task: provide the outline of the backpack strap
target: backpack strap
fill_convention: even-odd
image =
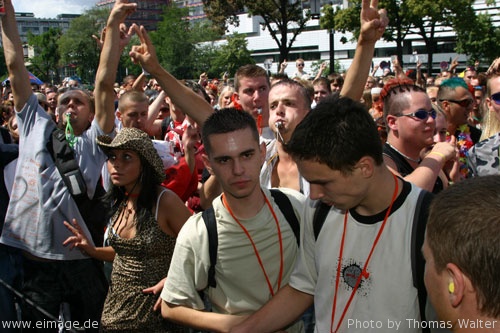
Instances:
[[[101,198],[106,193],[100,181],[97,182],[93,199],[90,199],[87,194],[87,187],[83,176],[74,155],[74,151],[69,145],[66,139],[64,130],[57,128],[51,133],[46,146],[64,182],[77,206],[80,213],[90,233],[95,244],[99,245],[103,243],[104,235],[104,228],[109,217],[110,209]]]
[[[313,228],[315,239],[316,241],[318,237],[324,223],[329,212],[331,208],[332,207],[326,204],[321,201],[317,201],[316,208],[313,219]]]
[[[210,266],[208,272],[208,286],[216,289],[215,268],[217,258],[218,242],[218,235],[215,215],[213,207],[210,207],[203,211],[202,216],[207,229],[209,244],[209,248]],[[271,194],[276,203],[290,225],[295,236],[298,246],[300,243],[300,224],[294,212],[293,207],[288,197],[282,192],[276,189],[272,189]]]
[[[423,257],[421,249],[423,245],[430,203],[434,196],[432,193],[422,190],[419,194],[415,210],[412,228],[411,241],[411,264],[413,280],[413,284],[418,293],[419,309],[422,322],[426,320],[425,311],[427,299],[427,292],[424,283],[424,279],[425,261]],[[423,329],[423,332],[430,332],[430,329]]]
[[[300,225],[298,220],[296,216],[292,205],[288,196],[281,191],[277,189],[270,189],[271,196],[272,196],[279,208],[282,213],[289,224],[295,236],[298,246],[300,246]]]
[[[53,158],[56,166],[59,171],[66,186],[77,203],[87,197],[87,190],[85,182],[75,158],[73,149],[69,145],[65,137],[65,133],[62,129],[56,128],[52,133],[48,141],[47,147]]]
[[[202,215],[208,234],[209,248],[210,266],[208,272],[208,287],[216,288],[215,272],[215,268],[217,256],[218,242],[218,237],[216,220],[213,207],[210,207],[203,211]]]

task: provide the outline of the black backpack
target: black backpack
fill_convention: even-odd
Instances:
[[[74,155],[74,151],[69,145],[66,139],[64,130],[57,128],[52,133],[46,146],[51,155],[58,170],[66,186],[70,192],[89,231],[96,246],[102,246],[104,238],[104,229],[110,216],[111,207],[107,206],[101,197],[106,193],[100,181],[98,181],[96,187],[93,199],[90,199],[87,194],[87,188],[82,174]]]
[[[422,254],[421,249],[424,241],[426,224],[428,215],[428,208],[430,203],[434,197],[432,193],[422,190],[419,195],[413,220],[411,240],[411,263],[413,282],[414,287],[416,288],[418,293],[419,307],[422,322],[425,321],[425,310],[427,298],[427,292],[424,283],[424,279],[425,261]],[[317,239],[331,207],[320,201],[318,201],[313,219],[313,228],[315,239],[316,241]],[[422,332],[430,332],[429,328],[423,328]]]
[[[202,216],[208,232],[209,247],[210,265],[208,273],[208,287],[216,288],[215,272],[218,244],[218,239],[217,226],[214,211],[212,207],[210,207],[204,211],[203,210]],[[271,189],[270,191],[273,198],[292,229],[298,245],[300,244],[300,224],[294,212],[293,207],[288,197],[284,193],[277,189]]]

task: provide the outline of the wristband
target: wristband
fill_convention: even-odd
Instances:
[[[439,156],[442,157],[444,163],[446,161],[446,157],[443,153],[435,151],[432,151],[428,154],[434,154]]]

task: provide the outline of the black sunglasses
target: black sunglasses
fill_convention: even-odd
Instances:
[[[444,100],[460,105],[462,107],[467,108],[474,102],[473,99],[469,98],[462,100],[443,99],[439,100],[441,101],[445,101]]]
[[[415,112],[407,114],[400,114],[395,116],[400,117],[405,116],[414,117],[421,120],[427,120],[429,116],[433,118],[434,119],[436,118],[437,114],[435,110],[428,111],[423,109],[420,109]]]
[[[494,104],[500,105],[500,92],[496,93],[491,95],[491,99],[496,103]]]

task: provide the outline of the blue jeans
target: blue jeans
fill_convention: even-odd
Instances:
[[[24,276],[23,293],[39,307],[45,310],[53,317],[57,318],[60,310],[60,304],[64,302],[69,304],[71,320],[73,322],[77,321],[80,327],[85,326],[86,332],[98,332],[104,302],[108,287],[102,268],[95,260],[91,259],[64,261],[54,261],[46,262],[29,260],[24,258]],[[34,307],[23,302],[21,307],[23,320],[30,321],[34,326],[36,322],[53,321]],[[39,332],[57,332],[57,328],[49,325],[36,330]]]
[[[3,245],[0,245],[0,278],[7,284],[19,292],[22,284],[22,262],[23,258],[21,252],[14,248]],[[18,320],[16,308],[15,309],[16,298],[13,292],[2,283],[0,283],[0,325],[9,321],[14,321]],[[19,329],[10,328],[6,328],[2,326],[1,329],[2,332],[19,332]]]

